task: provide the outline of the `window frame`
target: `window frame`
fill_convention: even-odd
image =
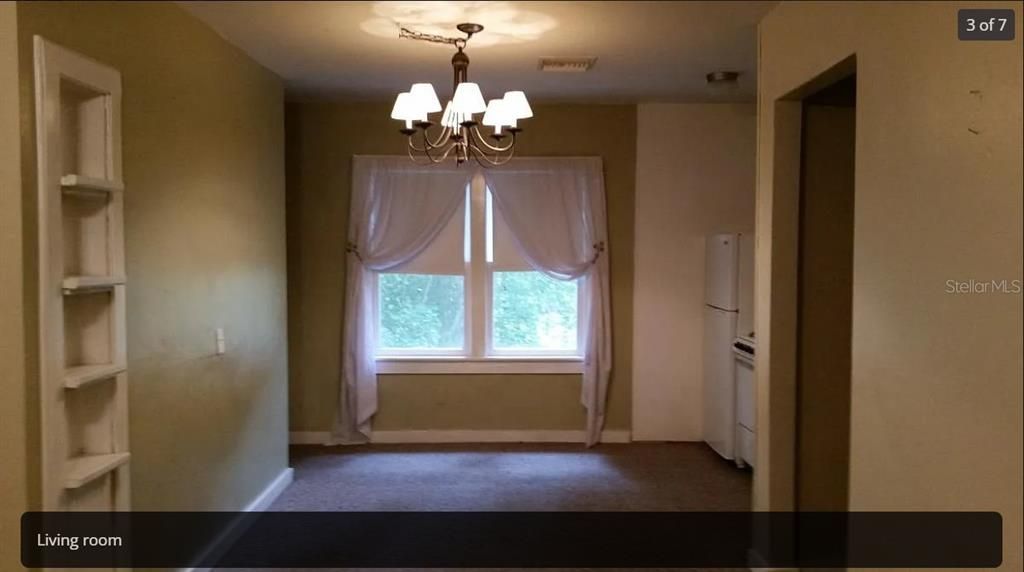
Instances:
[[[575,350],[503,349],[493,347],[493,280],[496,269],[494,264],[488,260],[487,191],[483,176],[477,172],[466,189],[466,220],[468,237],[463,276],[465,330],[462,349],[402,348],[378,348],[376,359],[378,374],[435,373],[536,373],[569,374],[582,373],[584,341],[582,337],[583,310],[586,306],[586,288],[582,287],[585,278],[577,279],[577,341]],[[379,281],[375,276],[373,289],[375,320],[379,329],[381,321],[380,310]]]

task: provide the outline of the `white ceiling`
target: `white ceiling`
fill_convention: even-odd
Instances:
[[[523,89],[532,101],[606,102],[684,101],[689,102],[754,101],[756,82],[756,24],[776,2],[518,2],[203,2],[181,2],[185,8],[284,79],[291,95],[329,95],[355,100],[389,99],[415,82],[433,82],[443,100],[450,95],[452,75],[449,59],[455,48],[397,38],[399,24],[424,32],[460,37],[454,25],[465,20],[483,24],[486,29],[469,41],[466,53],[471,57],[470,79],[480,84],[486,98],[514,89]],[[581,74],[540,72],[537,59],[551,56],[597,56],[597,63],[591,71]],[[741,71],[739,84],[728,87],[709,87],[703,76],[713,70]]]

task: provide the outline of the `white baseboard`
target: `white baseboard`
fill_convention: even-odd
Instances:
[[[243,512],[261,512],[266,510],[283,492],[293,481],[294,477],[294,471],[292,467],[287,467],[270,483],[265,487],[263,491],[248,504],[243,510]]]
[[[273,480],[253,499],[239,512],[261,512],[267,509],[293,481],[294,472],[292,468],[286,468]],[[241,535],[246,530],[243,522],[240,518],[227,527],[222,533],[212,540],[198,561],[206,561],[224,554]],[[208,567],[191,567],[182,569],[182,572],[210,572],[214,568]]]
[[[371,435],[371,443],[388,443],[392,444],[407,443],[579,443],[585,442],[585,433],[581,430],[396,430],[394,431],[374,431]],[[290,444],[319,444],[332,445],[330,432],[291,432],[290,437]],[[601,433],[601,443],[631,443],[631,433],[627,430],[606,430]]]

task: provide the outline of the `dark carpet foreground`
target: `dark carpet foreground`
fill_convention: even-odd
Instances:
[[[576,444],[505,444],[371,445],[349,447],[293,446],[291,463],[295,470],[295,483],[272,505],[270,511],[749,511],[751,506],[751,472],[739,470],[702,443],[642,443],[601,445],[588,449]]]
[[[344,447],[298,446],[291,448],[291,465],[295,470],[295,481],[269,509],[275,511],[683,511],[750,510],[751,472],[739,469],[700,443],[638,443],[634,444],[602,444],[588,450],[579,444],[471,444],[375,445]]]
[[[353,447],[293,446],[291,463],[295,470],[295,482],[270,508],[275,511],[611,511],[669,511],[750,510],[751,473],[734,467],[701,443],[640,443],[636,444],[605,444],[589,449],[573,444],[374,445]]]

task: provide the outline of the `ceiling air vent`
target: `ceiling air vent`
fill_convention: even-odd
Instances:
[[[594,65],[596,61],[597,57],[542,57],[539,61],[539,70],[546,72],[579,73],[589,71]]]

